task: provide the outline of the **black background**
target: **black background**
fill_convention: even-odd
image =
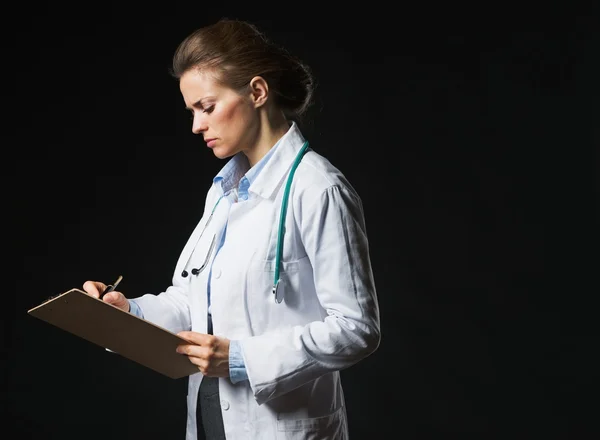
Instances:
[[[47,297],[82,285],[87,278],[109,282],[123,274],[121,290],[131,297],[168,287],[178,254],[201,215],[206,189],[222,165],[194,134],[176,82],[167,73],[177,43],[196,28],[222,17],[249,19],[310,64],[318,80],[316,100],[303,129],[313,148],[325,155],[346,174],[363,198],[381,310],[382,342],[378,352],[343,373],[352,438],[449,439],[592,438],[591,420],[577,392],[588,390],[592,382],[579,351],[586,333],[574,333],[569,308],[593,259],[582,262],[575,277],[566,275],[582,255],[561,250],[589,240],[582,227],[590,219],[574,212],[592,204],[576,200],[586,187],[578,184],[596,162],[573,163],[598,135],[598,19],[592,5],[567,7],[493,4],[463,6],[368,4],[325,7],[306,3],[217,7],[203,2],[161,4],[14,4],[2,14],[4,243],[4,280],[9,280],[2,307],[2,412],[8,439],[184,439],[186,381],[168,379],[31,317],[26,312]],[[548,263],[556,254],[565,257],[557,271]],[[569,217],[575,217],[580,225],[567,227]]]

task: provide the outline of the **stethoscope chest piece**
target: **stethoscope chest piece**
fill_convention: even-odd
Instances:
[[[274,296],[275,302],[278,304],[282,302],[283,298],[283,288],[282,290],[280,284],[281,279],[279,279],[274,283],[273,287],[272,292]]]

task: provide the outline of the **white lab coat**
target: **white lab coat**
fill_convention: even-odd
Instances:
[[[214,334],[240,341],[249,380],[233,384],[229,378],[219,378],[221,406],[227,440],[348,439],[349,433],[339,371],[349,367],[372,353],[380,344],[379,312],[361,200],[342,173],[326,159],[311,149],[306,152],[295,173],[289,196],[280,275],[284,294],[282,303],[276,303],[272,292],[279,217],[286,180],[293,162],[305,140],[295,122],[249,189],[250,199],[235,203],[227,210],[225,199],[219,203],[211,220],[210,214],[223,190],[214,183],[207,193],[204,215],[191,235],[178,260],[170,288],[158,295],[148,294],[136,299],[146,319],[172,331],[191,330],[205,333],[207,329],[207,283],[209,270],[203,270],[197,275],[191,275],[192,268],[209,267],[212,257],[211,306]],[[187,429],[186,440],[196,440],[196,408],[198,389],[203,376],[200,372],[189,377]],[[216,245],[211,247],[216,227],[228,221],[225,243],[214,259]]]

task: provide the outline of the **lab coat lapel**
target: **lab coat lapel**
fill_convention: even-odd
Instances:
[[[282,139],[273,155],[265,165],[256,179],[249,188],[250,191],[265,199],[273,198],[284,182],[289,172],[298,152],[306,141],[294,122],[290,129]]]

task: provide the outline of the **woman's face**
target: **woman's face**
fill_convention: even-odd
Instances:
[[[258,138],[259,126],[259,119],[257,110],[249,96],[242,96],[232,89],[220,85],[209,72],[199,72],[195,70],[190,70],[182,75],[179,83],[186,107],[193,114],[192,133],[202,135],[208,147],[212,149],[215,156],[222,159],[230,157],[241,151],[252,149]]]

